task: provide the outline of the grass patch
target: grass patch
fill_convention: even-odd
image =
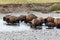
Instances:
[[[56,4],[52,5],[49,9],[49,11],[53,11],[60,10],[60,4]]]
[[[18,4],[19,3],[44,3],[55,2],[60,2],[60,0],[0,0],[0,4],[5,4],[14,3]]]

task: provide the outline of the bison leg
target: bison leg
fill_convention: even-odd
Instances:
[[[27,21],[25,21],[23,22],[27,24]]]
[[[40,28],[38,29],[42,29],[42,23],[40,23]]]
[[[36,25],[31,25],[31,28],[36,28]]]
[[[54,28],[54,24],[50,23],[52,24],[48,24],[48,23],[45,25],[49,27],[46,29],[53,29]]]
[[[36,26],[41,26],[37,29],[42,29],[42,23],[40,23]]]
[[[36,28],[36,25],[33,27]]]
[[[17,20],[15,20],[16,23],[20,23],[19,22],[18,18]]]
[[[47,23],[47,19],[43,19],[45,20],[42,22],[46,24]]]
[[[43,22],[39,23],[39,26],[42,26],[43,23],[41,23]]]
[[[9,21],[6,21],[8,25],[9,25]]]
[[[53,29],[55,27],[51,26],[48,26],[47,30],[48,29]]]
[[[57,29],[60,29],[60,25],[57,25]]]
[[[32,24],[31,27],[32,29]]]
[[[23,20],[20,21],[23,22]]]

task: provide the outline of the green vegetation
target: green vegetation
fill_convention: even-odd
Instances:
[[[40,11],[40,10],[33,7],[31,10],[34,11]]]
[[[52,5],[49,9],[49,11],[53,11],[60,10],[60,4],[56,4]]]
[[[5,4],[16,3],[16,4],[21,3],[48,3],[51,2],[49,3],[54,2],[60,2],[60,0],[0,0],[0,4]]]

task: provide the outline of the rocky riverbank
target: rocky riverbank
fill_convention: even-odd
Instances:
[[[0,40],[60,40],[60,33],[59,29],[54,29],[48,30],[45,29],[41,30],[36,30],[24,31],[19,31],[13,32],[15,31],[9,32],[0,32]]]

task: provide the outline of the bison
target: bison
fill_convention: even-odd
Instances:
[[[8,24],[12,24],[19,23],[19,19],[17,17],[9,15],[5,15],[7,16],[3,17],[3,20],[7,22]]]
[[[3,21],[5,21],[12,15],[7,15],[3,17]]]
[[[54,18],[49,16],[48,17],[44,19],[44,22],[45,24],[49,22],[54,22]]]
[[[30,21],[30,25],[32,28],[36,28],[36,26],[42,26],[43,22],[43,18],[41,17],[37,17],[39,18],[33,19],[34,20]]]
[[[58,28],[60,28],[60,18],[55,18],[54,21],[55,26]]]
[[[50,29],[54,27],[54,18],[49,16],[48,17],[44,19],[44,22],[47,27],[48,25],[48,29]]]
[[[29,21],[33,21],[32,20],[37,18],[38,17],[33,14],[30,14],[26,16],[25,23],[29,23]]]
[[[26,20],[26,15],[21,15],[18,17],[19,21],[21,21],[22,22]]]

